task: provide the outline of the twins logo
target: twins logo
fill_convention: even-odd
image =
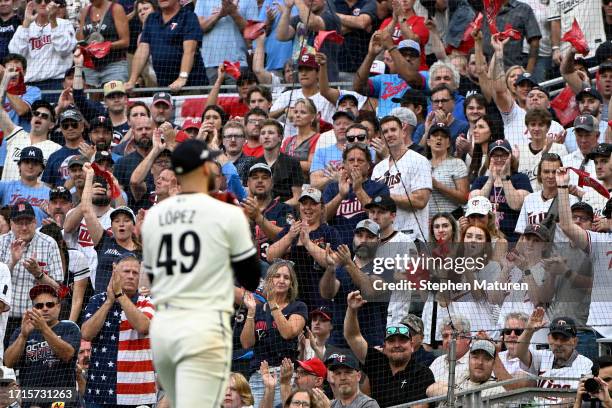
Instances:
[[[50,35],[43,35],[43,36],[36,38],[30,38],[29,41],[31,45],[32,50],[38,50],[42,48],[46,45],[47,45],[51,44],[51,40]]]

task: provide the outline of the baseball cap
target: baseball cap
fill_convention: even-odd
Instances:
[[[1,366],[0,368],[1,374],[1,378],[5,380],[9,380],[16,381],[16,375],[14,369],[6,367],[7,366]]]
[[[607,71],[612,70],[612,61],[608,61],[604,62],[599,65],[598,73],[601,74]]]
[[[401,41],[398,45],[398,49],[399,51],[406,50],[410,50],[415,51],[420,56],[421,50],[420,46],[416,41],[408,39],[406,39]]]
[[[23,148],[20,154],[20,158],[18,164],[23,160],[32,160],[42,164],[44,169],[44,159],[42,150],[37,147],[33,146],[28,146]]]
[[[575,320],[570,317],[556,317],[551,323],[549,332],[551,335],[556,334],[560,334],[566,337],[576,337],[577,333]]]
[[[591,132],[598,130],[598,123],[596,123],[596,119],[591,115],[587,114],[578,115],[574,121],[574,129],[582,129],[586,131]]]
[[[74,155],[69,159],[68,164],[68,168],[72,167],[74,165],[78,165],[83,166],[84,164],[89,162],[89,160],[83,156],[81,155]]]
[[[50,111],[51,115],[51,121],[55,121],[55,110],[52,104],[44,100],[38,100],[34,102],[33,102],[31,106],[31,111],[33,112],[42,107]]]
[[[586,159],[591,160],[595,159],[597,157],[604,157],[608,158],[611,156],[612,152],[612,144],[608,143],[601,143],[586,155]]]
[[[479,339],[472,342],[470,349],[471,353],[478,351],[483,351],[487,354],[492,358],[496,358],[495,357],[496,350],[495,345],[492,341],[483,339]]]
[[[173,152],[171,157],[173,171],[178,175],[186,174],[198,168],[207,161],[211,161],[222,152],[218,151],[208,150],[206,144],[202,141],[194,139],[189,139],[179,144]]]
[[[327,369],[323,362],[318,358],[314,357],[314,358],[308,360],[302,361],[298,360],[297,362],[304,370],[317,376],[326,379],[327,377]]]
[[[113,130],[113,126],[111,121],[109,117],[102,115],[101,116],[97,116],[95,117],[89,122],[90,126],[90,130],[92,130],[96,128],[101,127],[112,132]]]
[[[592,207],[592,206],[585,202],[575,202],[571,207],[571,211],[584,211],[592,220],[594,216],[594,211]]]
[[[411,336],[410,328],[406,326],[396,326],[390,325],[386,327],[385,336],[385,340],[386,340],[391,337],[396,335],[400,335],[405,337],[410,338]]]
[[[508,141],[504,139],[498,139],[490,144],[488,152],[490,156],[494,150],[499,149],[497,148],[502,149],[508,153],[512,153],[512,149]]]
[[[372,64],[370,70],[370,75],[375,76],[373,75],[378,75],[386,73],[385,72],[386,66],[384,62],[380,60],[375,60]]]
[[[252,173],[259,171],[263,171],[268,173],[272,176],[272,171],[270,166],[268,164],[264,163],[257,163],[255,164],[249,168],[248,175],[250,177]]]
[[[396,107],[390,111],[389,115],[397,117],[401,122],[415,127],[418,125],[416,116],[412,110],[408,108],[402,107]]]
[[[31,288],[29,292],[30,299],[33,300],[38,296],[41,294],[46,293],[51,295],[55,297],[59,297],[57,292],[55,288],[49,285],[45,284],[40,284]]]
[[[492,205],[490,201],[486,197],[482,196],[476,196],[469,199],[467,205],[465,216],[467,217],[474,214],[487,215],[492,211]]]
[[[545,88],[538,85],[536,85],[532,87],[531,91],[536,90],[537,90],[543,93],[547,96],[548,99],[550,99],[550,95],[548,91]]]
[[[309,53],[305,53],[300,56],[300,57],[298,61],[298,67],[303,66],[318,69],[320,65],[316,62],[315,55]]]
[[[550,240],[551,235],[549,229],[543,225],[537,224],[528,224],[525,228],[523,232],[523,235],[534,235],[538,237],[544,241],[546,241]]]
[[[595,54],[595,59],[597,62],[597,64],[602,64],[612,57],[612,40],[608,40],[608,41],[601,43],[597,48]]]
[[[421,318],[413,314],[409,314],[403,318],[401,322],[401,324],[408,326],[413,333],[416,334],[423,334],[424,332],[424,324]]]
[[[59,123],[61,124],[63,121],[68,120],[73,120],[77,122],[79,122],[83,121],[83,117],[79,110],[72,108],[68,108],[61,113],[59,117]]]
[[[326,306],[322,306],[310,312],[310,317],[317,316],[315,315],[321,316],[326,319],[330,321],[332,320],[333,315],[331,309]]]
[[[446,124],[442,123],[435,123],[435,124],[431,126],[429,130],[428,137],[430,137],[436,132],[443,132],[446,136],[450,138],[451,137],[451,133],[450,129]]]
[[[332,117],[332,121],[334,121],[341,117],[345,117],[354,122],[355,121],[355,117],[352,112],[339,110],[334,113]]]
[[[591,87],[585,87],[578,94],[577,93],[575,98],[577,102],[578,101],[579,101],[585,96],[591,96],[597,99],[601,102],[603,102],[603,98],[602,96],[595,88]]]
[[[96,151],[94,162],[97,163],[101,162],[105,160],[110,161],[111,164],[114,164],[114,161],[110,152],[106,151],[98,151],[97,153]]]
[[[360,230],[366,230],[372,234],[376,236],[379,236],[380,232],[380,226],[375,222],[369,219],[365,219],[363,220],[362,220],[357,224],[355,228],[355,232],[359,231]]]
[[[411,89],[407,89],[401,97],[397,97],[391,98],[392,102],[397,103],[412,103],[416,105],[427,106],[427,97],[424,91],[420,90]]]
[[[325,362],[327,369],[332,371],[338,368],[342,367],[346,367],[355,370],[359,371],[359,363],[353,355],[349,354],[334,353],[327,358]]]
[[[62,186],[57,186],[50,190],[49,195],[49,201],[60,198],[70,202],[72,201],[72,195],[69,190]]]
[[[106,97],[112,94],[120,93],[122,94],[126,94],[126,92],[125,87],[123,82],[118,80],[113,80],[104,84],[104,97]]]
[[[609,219],[612,218],[612,198],[608,200],[603,210],[602,211],[602,215],[607,218]]]
[[[186,120],[185,120],[184,124],[183,122],[182,130],[194,129],[198,129],[199,130],[202,124],[202,122],[200,118],[191,118]]]
[[[515,81],[514,85],[518,85],[523,82],[528,82],[533,86],[537,86],[538,84],[532,77],[532,75],[528,72],[524,72],[523,74],[519,75]]]
[[[169,93],[165,92],[159,92],[155,94],[154,95],[152,101],[152,105],[154,105],[158,103],[158,102],[162,102],[171,107],[173,106],[172,100],[172,96]]]
[[[352,94],[346,93],[344,93],[338,98],[336,106],[337,106],[344,101],[349,99],[353,101],[356,106],[359,104],[356,96]]]
[[[321,191],[317,189],[312,187],[308,187],[303,190],[300,196],[298,201],[302,202],[303,198],[307,197],[311,199],[317,203],[321,203]]]
[[[116,208],[110,213],[110,217],[111,221],[119,214],[123,214],[122,213],[127,215],[131,218],[134,223],[135,221],[135,215],[131,208],[127,206],[121,206]]]
[[[33,208],[31,204],[27,202],[23,201],[24,202],[19,202],[15,204],[11,207],[10,218],[11,220],[15,220],[21,218],[35,218],[35,213]]]
[[[393,199],[389,196],[377,196],[372,199],[369,203],[365,205],[365,209],[369,209],[377,207],[383,210],[393,212],[397,212],[397,208],[396,204]]]

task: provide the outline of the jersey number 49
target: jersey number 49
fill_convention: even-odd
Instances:
[[[178,242],[178,261],[173,252],[174,248],[174,234],[163,234],[161,238],[156,264],[157,268],[166,268],[166,275],[173,275],[175,266],[180,262],[180,273],[188,273],[192,271],[198,262],[200,255],[200,240],[197,234],[193,231],[187,231],[180,235]]]

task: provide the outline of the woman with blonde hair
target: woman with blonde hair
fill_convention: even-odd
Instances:
[[[252,293],[245,293],[244,302],[247,308],[247,316],[240,337],[241,344],[244,349],[253,348],[253,357],[250,363],[249,369],[252,374],[249,381],[253,395],[258,406],[264,394],[265,387],[259,369],[262,361],[267,361],[271,370],[279,375],[281,363],[284,358],[289,358],[293,361],[297,360],[298,336],[304,329],[308,316],[308,310],[305,303],[296,300],[298,293],[298,284],[293,262],[282,260],[272,264],[269,268],[263,286],[263,291],[267,303],[257,304]],[[281,403],[280,392],[280,384],[275,387],[274,407]]]
[[[254,404],[254,398],[248,382],[244,376],[241,373],[231,372],[229,382],[223,403],[223,408],[251,408]]]
[[[297,100],[293,108],[293,113],[292,117],[294,126],[298,129],[298,133],[286,138],[282,144],[281,149],[282,152],[299,160],[306,181],[309,180],[310,169],[315,149],[320,135],[318,129],[318,124],[319,118],[316,106],[312,100],[308,98],[303,98]]]

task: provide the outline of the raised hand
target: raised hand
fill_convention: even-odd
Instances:
[[[29,1],[26,6],[24,14],[23,23],[24,28],[28,28],[31,23],[35,20],[35,11],[36,3],[33,1]]]
[[[269,366],[267,361],[263,360],[260,365],[260,374],[265,388],[271,389],[275,388],[276,384],[276,376],[275,374],[270,372]]]
[[[40,331],[44,330],[47,326],[47,322],[39,311],[35,309],[30,310],[25,313],[29,313],[29,318],[34,329],[36,329]]]
[[[368,51],[368,53],[372,56],[376,56],[380,54],[383,50],[383,45],[380,34],[382,32],[378,31],[372,35],[372,36],[370,40]]]
[[[254,297],[252,292],[245,291],[243,301],[250,315],[254,315],[256,311],[256,307],[257,305]]]
[[[26,246],[26,242],[20,239],[17,239],[12,242],[10,246],[11,258],[14,263],[18,262],[21,258],[25,250]]]
[[[491,36],[491,44],[496,54],[497,53],[503,53],[503,49],[506,44],[510,39],[509,37],[504,38],[501,42],[499,39],[499,34],[494,34],[496,35]]]
[[[344,199],[348,196],[350,189],[351,184],[350,182],[350,178],[346,169],[342,169],[340,172],[340,177],[338,181],[339,185],[338,186],[340,196]]]
[[[556,170],[556,175],[555,175],[557,186],[567,186],[569,183],[569,174],[567,169],[563,167],[560,168]]]
[[[33,258],[28,258],[24,260],[24,266],[29,273],[33,276],[36,277],[40,276],[42,271],[38,262],[35,258],[31,257]]]
[[[290,358],[284,358],[282,361],[280,371],[280,378],[279,380],[281,384],[290,384],[293,376],[293,364]]]
[[[532,313],[527,323],[527,328],[534,329],[532,330],[537,330],[543,327],[544,325],[544,320],[545,312],[543,308],[541,307],[537,307]]]
[[[30,317],[30,312],[28,309],[24,314],[22,318],[21,329],[21,334],[26,338],[27,338],[34,328],[33,322],[32,321]]]
[[[347,298],[347,304],[349,308],[355,311],[362,307],[367,301],[363,299],[363,298],[360,293],[360,291],[352,291],[354,292],[350,292]]]

